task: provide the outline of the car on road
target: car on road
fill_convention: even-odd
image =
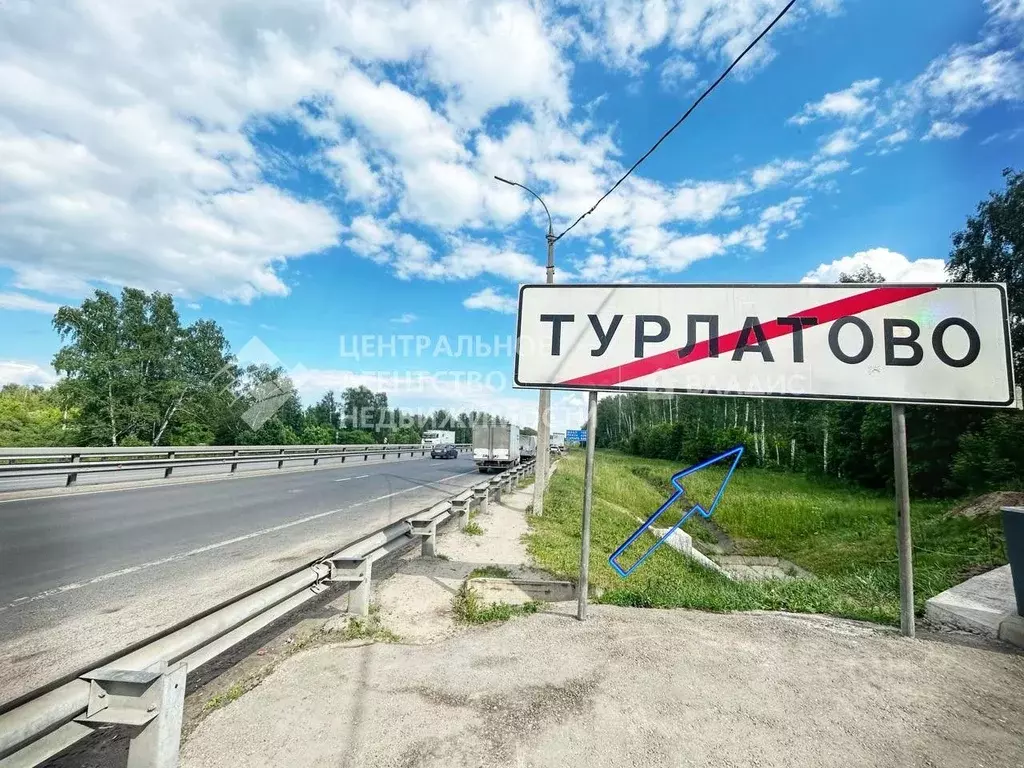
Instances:
[[[432,446],[430,454],[431,458],[439,458],[444,459],[451,458],[453,459],[458,457],[458,450],[453,444],[445,444],[443,445],[436,445]]]

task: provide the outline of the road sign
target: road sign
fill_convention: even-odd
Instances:
[[[587,440],[587,430],[583,429],[584,430],[566,430],[565,437],[566,441],[570,442],[585,443]]]
[[[516,386],[613,391],[666,391],[687,393],[957,405],[1013,406],[1014,394],[1005,286],[999,284],[657,285],[527,285],[520,290],[515,373]]]
[[[725,489],[743,454],[743,446],[738,446],[681,471],[672,476],[671,481],[676,490],[655,513],[650,516],[609,558],[609,563],[623,578],[631,573],[673,534],[693,513],[698,512],[706,519],[710,517],[724,493]],[[628,547],[647,530],[674,504],[685,497],[686,492],[681,483],[681,479],[707,467],[731,459],[729,469],[710,505],[706,509],[699,503],[693,504],[665,534],[628,568],[624,568],[619,564],[618,560]]]

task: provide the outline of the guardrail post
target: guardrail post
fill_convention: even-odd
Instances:
[[[503,479],[501,475],[489,481],[490,490],[494,492],[494,499],[497,504],[501,502]]]
[[[473,487],[474,499],[478,505],[478,511],[481,513],[486,513],[488,509],[489,494],[487,485],[482,487]]]
[[[281,459],[278,462],[277,467],[278,469],[282,469],[284,465],[284,461],[285,460]],[[285,454],[285,448],[284,450],[283,448],[279,450],[279,455],[282,456]]]
[[[345,453],[346,448],[342,448],[341,451],[341,463],[344,464],[346,458]]]
[[[320,459],[315,457],[313,460],[313,467],[318,466],[319,460]],[[314,455],[316,455],[320,453],[320,449],[315,447],[314,451]]]
[[[173,467],[165,467],[164,476],[165,479],[171,477],[173,468]],[[173,460],[175,457],[175,452],[171,451],[167,455],[167,460]]]
[[[469,521],[470,499],[452,499],[452,510],[454,515],[457,516],[457,522],[459,530],[464,530]]]
[[[85,715],[75,720],[86,725],[126,725],[138,728],[130,738],[127,763],[128,768],[178,768],[187,667],[180,662],[169,669],[163,662],[159,667],[141,671],[105,669],[84,677],[90,684],[89,701]]]
[[[363,453],[365,463],[368,459],[369,453],[369,449],[364,449],[364,455]]]
[[[331,568],[330,581],[337,582],[349,582],[353,584],[349,594],[348,612],[368,616],[371,593],[372,561],[368,559],[331,559],[329,563]]]
[[[237,463],[232,463],[230,471],[232,473],[236,472],[238,465]],[[232,451],[232,456],[236,458],[239,454],[239,451],[237,449]]]
[[[421,555],[425,557],[436,557],[436,521],[431,521],[421,525],[414,522],[411,532],[412,535],[420,536],[422,540]]]
[[[77,481],[78,476],[77,473],[68,473],[66,480],[66,487],[73,486]],[[80,463],[81,459],[80,454],[71,454],[71,463]]]

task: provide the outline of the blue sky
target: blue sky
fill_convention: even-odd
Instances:
[[[54,3],[6,0],[0,17],[0,379],[52,381],[52,310],[100,288],[117,291],[124,285],[174,292],[185,321],[209,316],[223,325],[235,349],[281,361],[310,401],[326,389],[367,383],[409,408],[498,409],[528,424],[535,394],[511,390],[511,357],[434,355],[439,337],[480,336],[486,345],[513,332],[516,285],[542,279],[544,218],[529,196],[492,180],[494,173],[526,183],[544,196],[560,230],[585,211],[784,4],[779,0],[682,0],[478,3],[455,0],[137,2],[128,7],[118,0]],[[892,280],[940,280],[952,234],[1010,166],[1020,167],[1024,142],[1024,0],[904,0],[799,0],[790,16],[630,180],[557,246],[559,281],[834,281],[840,271],[867,264]],[[341,356],[362,335],[410,338],[382,356]],[[555,425],[578,426],[580,400],[558,397]]]

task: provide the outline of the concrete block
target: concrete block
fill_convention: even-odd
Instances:
[[[1010,567],[1006,565],[970,579],[931,598],[926,602],[925,617],[931,622],[996,638],[999,634],[1001,622],[1008,617],[1016,614],[1016,602],[1014,597]]]
[[[1002,620],[1000,624],[998,632],[998,638],[1003,641],[1024,649],[1024,617],[1017,615],[1012,615]]]
[[[481,601],[487,604],[503,603],[517,605],[535,601],[550,602],[572,601],[576,599],[576,588],[573,582],[520,579],[481,578],[469,579],[468,584],[477,594]]]

